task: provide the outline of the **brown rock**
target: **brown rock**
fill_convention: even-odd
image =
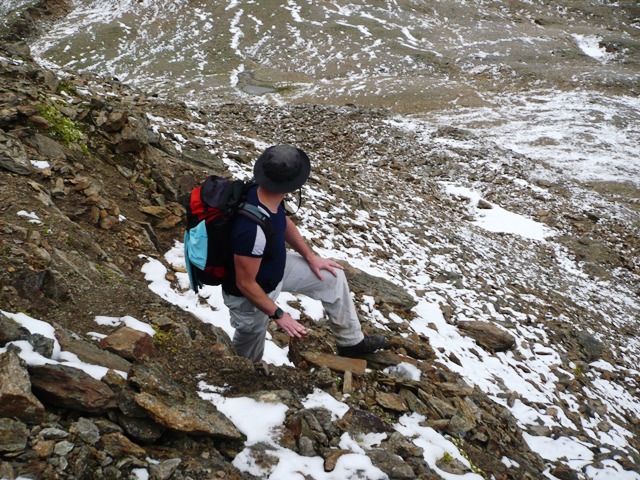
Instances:
[[[429,418],[442,419],[451,418],[456,412],[456,408],[447,402],[427,393],[422,390],[419,390],[419,397],[430,411]]]
[[[408,410],[406,403],[403,398],[399,395],[391,393],[383,392],[376,392],[376,402],[382,407],[386,409],[391,410],[402,413]]]
[[[155,355],[155,349],[152,338],[149,334],[125,326],[120,328],[108,336],[104,338],[99,342],[99,346],[104,349],[115,353],[128,360],[134,361],[141,359],[145,356],[152,357]]]
[[[171,214],[156,224],[156,228],[163,229],[171,229],[177,225],[182,223],[182,217],[177,215]]]
[[[107,132],[115,132],[119,131],[123,128],[127,121],[129,115],[127,111],[116,111],[110,113],[103,127]]]
[[[346,394],[352,394],[353,392],[353,375],[351,371],[345,371],[344,374],[343,389],[343,393]]]
[[[155,217],[163,219],[168,217],[172,214],[170,210],[165,207],[157,206],[143,206],[138,209],[144,213]]]
[[[507,351],[515,345],[515,338],[510,334],[491,323],[479,321],[466,321],[457,323],[458,328],[468,335],[475,339],[478,344],[484,348],[497,352]]]
[[[0,452],[20,452],[26,448],[28,435],[28,430],[25,424],[19,421],[13,420],[6,418],[0,418]]]
[[[332,370],[343,372],[349,371],[356,375],[364,375],[367,364],[366,360],[343,357],[319,352],[301,352],[302,357],[309,363],[318,367],[326,366]]]
[[[394,431],[393,427],[387,423],[382,419],[369,411],[351,408],[337,423],[341,425],[344,429],[358,433],[390,433]]]
[[[30,332],[19,323],[1,313],[0,314],[0,347],[4,347],[7,343],[18,340],[28,340],[30,336]]]
[[[323,453],[324,459],[324,470],[327,472],[332,472],[335,468],[339,458],[346,454],[353,453],[349,450],[339,449],[341,450],[328,450]]]
[[[31,391],[31,384],[25,364],[14,350],[8,350],[6,353],[0,354],[0,417],[5,417],[18,419],[27,422],[38,422],[44,414],[44,407]]]
[[[113,228],[119,224],[119,220],[117,217],[111,216],[109,215],[99,220],[99,227],[105,230],[109,230]]]
[[[56,442],[57,441],[51,440],[41,440],[34,444],[32,448],[41,458],[46,458],[52,455]]]
[[[74,333],[55,323],[55,334],[56,338],[60,344],[62,350],[71,352],[84,362],[104,366],[110,369],[128,372],[132,364],[120,356],[99,348],[92,343],[83,339]]]
[[[111,433],[103,436],[101,442],[103,445],[104,451],[113,457],[121,457],[130,455],[139,458],[146,457],[146,452],[143,448],[129,440],[127,437],[119,433]]]
[[[230,420],[221,413],[210,403],[195,398],[182,400],[169,398],[160,398],[144,392],[135,395],[136,404],[147,411],[152,418],[158,423],[174,430],[193,435],[205,435],[237,440],[243,437]]]
[[[114,393],[107,385],[78,369],[62,365],[48,364],[47,365],[33,366],[28,367],[34,392],[41,401],[66,408],[90,412],[99,412],[116,407],[116,398]]]
[[[378,301],[397,309],[408,312],[417,304],[413,297],[407,293],[404,289],[385,279],[368,274],[344,262],[340,262],[344,265],[344,271],[349,283],[351,290],[355,293],[371,295]]]

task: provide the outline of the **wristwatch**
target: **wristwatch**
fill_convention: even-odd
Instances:
[[[279,307],[278,307],[272,315],[268,315],[271,320],[277,320],[282,318],[284,314],[283,310]]]

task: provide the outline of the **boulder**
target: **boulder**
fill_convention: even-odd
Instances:
[[[141,359],[146,356],[152,358],[155,354],[155,348],[153,344],[153,339],[149,334],[125,326],[120,328],[100,341],[99,346],[104,349],[115,353],[128,360],[134,361]]]
[[[0,312],[0,347],[4,347],[9,342],[20,340],[28,340],[30,336],[30,331],[12,319],[6,316]]]
[[[107,385],[79,369],[58,364],[45,364],[47,365],[32,366],[28,367],[34,392],[41,401],[62,407],[88,412],[102,412],[117,406],[115,394]]]
[[[44,416],[44,407],[40,401],[34,396],[31,390],[31,384],[26,366],[14,350],[9,349],[6,353],[0,354],[0,417],[5,417],[18,419],[27,422],[37,422]]]
[[[33,169],[26,152],[21,142],[12,134],[0,134],[0,168],[21,175],[30,175]]]
[[[352,408],[337,422],[340,427],[347,431],[366,434],[371,433],[392,433],[394,430],[392,426],[376,415],[368,411]]]
[[[375,449],[367,452],[367,456],[371,459],[372,463],[386,474],[387,474],[390,480],[408,480],[416,478],[416,476],[411,466],[404,461],[401,457],[385,449]]]
[[[26,448],[29,432],[25,424],[19,421],[6,418],[0,418],[0,453],[19,452]]]
[[[214,405],[206,401],[186,390],[164,373],[161,366],[153,362],[134,365],[130,371],[128,383],[135,390],[134,399],[136,405],[147,413],[156,423],[173,430],[193,435],[210,436],[231,439],[241,439],[242,435],[230,420],[216,409]]]
[[[91,364],[101,365],[114,370],[118,370],[124,372],[128,372],[132,364],[120,356],[99,348],[97,346],[74,333],[57,324],[54,324],[55,330],[55,335],[60,345],[62,350],[70,352],[76,355],[81,361]]]
[[[231,421],[221,413],[210,403],[193,397],[184,401],[183,400],[156,396],[146,393],[140,393],[135,396],[136,404],[146,410],[156,422],[173,430],[193,435],[208,436],[237,440],[242,439],[242,435]]]
[[[408,312],[417,305],[416,300],[402,288],[383,278],[374,276],[366,273],[344,262],[340,262],[344,267],[344,271],[349,283],[351,291],[357,294],[372,295],[376,300],[401,311]]]
[[[36,149],[39,155],[51,160],[64,160],[68,157],[60,144],[54,140],[46,136],[39,133],[37,133],[26,140],[28,144]]]
[[[506,351],[512,348],[515,344],[515,338],[510,334],[491,323],[479,321],[464,321],[457,324],[458,328],[464,333],[475,339],[480,346],[488,350],[498,352]]]
[[[349,371],[356,375],[363,375],[365,372],[367,364],[366,360],[338,356],[330,354],[318,352],[301,352],[302,357],[310,364],[319,367],[327,367],[335,371],[344,372]]]
[[[397,394],[382,392],[376,392],[376,401],[382,408],[402,413],[406,412],[408,409],[407,405],[403,397]]]

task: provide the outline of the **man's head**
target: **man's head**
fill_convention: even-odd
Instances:
[[[277,145],[267,148],[260,156],[254,166],[254,179],[259,185],[267,190],[278,193],[287,193],[292,192],[300,188],[308,179],[310,172],[310,161],[306,153],[302,150],[289,145]]]

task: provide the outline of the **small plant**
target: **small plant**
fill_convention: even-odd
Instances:
[[[51,130],[54,136],[58,137],[65,142],[67,146],[71,146],[73,144],[78,144],[85,153],[88,150],[85,144],[80,141],[83,139],[83,133],[78,124],[69,118],[65,116],[54,107],[49,105],[41,105],[38,110],[39,111],[39,115],[52,124]]]
[[[441,459],[440,460],[445,463],[450,463],[454,461],[454,457],[448,452],[445,452]]]
[[[573,369],[573,373],[576,378],[582,380],[584,380],[586,377],[584,373],[580,367],[578,366],[577,366]]]
[[[452,438],[451,440],[458,448],[458,450],[469,463],[469,465],[472,471],[486,479],[489,478],[487,474],[473,463],[469,457],[467,453],[462,447],[462,441],[457,438]],[[446,456],[449,453],[445,453]]]
[[[59,94],[63,94],[63,93],[71,96],[76,94],[76,86],[67,81],[63,80],[59,81],[56,89],[56,93]]]
[[[153,343],[155,347],[171,354],[175,354],[179,352],[176,346],[170,344],[171,340],[170,333],[162,330],[156,325],[151,325],[155,333],[153,337]]]

